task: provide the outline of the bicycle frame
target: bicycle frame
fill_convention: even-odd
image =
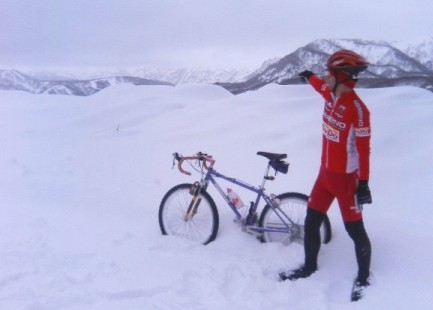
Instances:
[[[225,176],[224,174],[218,172],[211,167],[204,178],[205,182],[210,181],[215,187],[219,193],[230,207],[237,217],[241,219],[241,214],[239,213],[237,208],[232,203],[216,180],[216,178],[220,178],[251,191],[257,194],[257,197],[252,207],[255,212],[262,196],[267,204],[272,203],[270,197],[264,191],[264,185],[267,180],[263,180],[262,185],[259,187],[254,186],[232,177]],[[269,167],[266,172],[269,173]]]
[[[268,204],[289,230],[294,222],[283,212],[278,208],[279,202],[275,195],[266,195],[264,186],[267,180],[272,180],[275,178],[269,175],[271,165],[268,163],[262,183],[259,187],[251,185],[241,180],[227,176],[216,171],[213,167],[213,162],[208,168],[206,165],[207,172],[204,177],[201,178],[200,187],[206,190],[210,180],[218,192],[236,215],[236,219],[250,232],[261,234],[265,231],[270,232],[280,232],[285,229],[277,228],[272,229],[259,227],[256,224],[257,210],[260,200],[263,198],[266,204]],[[257,194],[254,204],[252,201],[248,211],[248,214],[244,219],[238,210],[230,200],[216,180],[216,178],[220,178],[253,192]],[[246,222],[242,222],[243,218]]]

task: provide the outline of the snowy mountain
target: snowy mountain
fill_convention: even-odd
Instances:
[[[238,82],[243,80],[252,72],[245,70],[223,69],[209,69],[205,68],[197,69],[184,68],[178,69],[145,68],[133,71],[129,74],[136,76],[155,80],[166,81],[172,84],[191,83],[206,83],[210,84],[222,82]]]
[[[418,60],[426,66],[431,70],[433,70],[433,37],[431,37],[426,39],[409,42],[396,42],[392,44],[401,50],[411,57]]]
[[[164,68],[153,66],[146,66],[148,67],[135,69],[127,68],[103,69],[105,68],[55,69],[26,69],[22,71],[27,75],[40,80],[89,80],[98,79],[106,77],[129,76],[152,80],[167,82],[174,85],[182,83],[204,83],[211,84],[219,82],[239,82],[246,78],[252,72],[245,69],[221,69],[199,68]]]
[[[433,71],[431,67],[433,51],[433,44],[424,43],[420,48],[413,45],[405,52],[385,41],[371,41],[347,39],[338,39],[326,40],[322,39],[314,41],[277,61],[273,61],[268,65],[264,66],[249,76],[244,82],[219,84],[235,94],[250,90],[257,89],[269,83],[288,84],[299,84],[300,80],[297,75],[301,71],[308,69],[319,74],[326,74],[324,65],[330,54],[340,49],[348,49],[356,51],[365,57],[371,64],[367,70],[360,77],[359,87],[382,87],[402,85],[409,85],[421,87],[433,91]]]
[[[28,70],[24,73],[17,70],[0,70],[0,90],[19,90],[37,94],[45,93],[50,94],[76,95],[83,96],[91,95],[107,87],[125,83],[136,85],[174,85],[182,83],[204,83],[211,84],[221,82],[238,82],[243,80],[250,72],[245,71],[200,69],[189,69],[185,68],[179,69],[146,68],[133,70],[124,69],[95,71],[95,68],[88,71],[75,71],[71,72],[63,71],[58,71],[52,72],[37,70]]]
[[[24,91],[36,94],[40,94],[44,93],[49,94],[57,94],[70,95],[85,96],[93,94],[107,87],[126,83],[136,85],[170,85],[170,83],[129,76],[119,76],[104,78],[98,78],[86,80],[45,80],[32,77],[16,70],[0,70],[0,89],[5,90],[17,90]]]
[[[121,69],[99,72],[91,68],[88,72],[62,73],[29,71],[25,74],[15,70],[0,70],[0,89],[7,90],[20,90],[36,93],[79,95],[90,95],[110,86],[125,83],[137,85],[173,85],[185,83],[198,83],[217,84],[236,94],[251,90],[255,90],[269,83],[286,84],[300,84],[297,74],[302,70],[309,69],[319,74],[325,74],[325,69],[323,65],[330,54],[340,49],[351,49],[365,56],[371,64],[366,72],[361,75],[358,86],[367,88],[409,85],[423,88],[433,91],[433,37],[423,41],[407,43],[398,42],[392,43],[381,41],[371,41],[352,39],[323,39],[314,41],[281,58],[268,60],[257,70],[251,74],[244,70],[239,71],[235,70],[190,69],[186,68],[178,69],[145,68],[141,69]]]

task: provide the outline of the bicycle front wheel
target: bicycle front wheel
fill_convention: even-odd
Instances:
[[[194,200],[190,192],[193,184],[179,184],[168,191],[163,198],[159,208],[159,223],[162,234],[167,235],[173,235],[181,237],[204,244],[207,244],[215,239],[219,228],[219,215],[214,200],[206,191],[202,189],[200,195]]]
[[[266,205],[261,214],[259,221],[259,226],[263,228],[262,242],[281,242],[284,244],[290,244],[293,242],[297,242],[303,244],[304,236],[304,223],[306,215],[308,200],[308,196],[300,193],[285,193],[278,196],[277,197],[280,201],[279,207],[275,208],[275,210],[268,205]],[[329,219],[326,215],[320,229],[322,243],[328,243],[331,239],[331,228]]]

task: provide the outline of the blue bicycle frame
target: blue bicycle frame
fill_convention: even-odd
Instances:
[[[206,190],[209,181],[213,184],[219,193],[230,207],[235,214],[238,221],[242,221],[242,216],[238,210],[225,193],[219,184],[217,183],[216,178],[220,178],[256,193],[257,195],[255,202],[250,204],[248,215],[245,219],[245,225],[250,230],[257,233],[263,233],[264,231],[273,232],[287,232],[290,228],[289,223],[294,224],[292,220],[283,212],[278,209],[278,200],[272,193],[269,197],[264,191],[264,186],[267,180],[273,180],[273,177],[268,176],[271,165],[268,164],[261,186],[259,187],[254,186],[232,177],[228,177],[214,170],[212,166],[207,168],[207,172],[205,176],[202,180],[200,186]],[[256,220],[253,216],[257,216],[257,208],[262,197],[268,206],[269,205],[280,219],[285,225],[285,228],[265,228],[254,226]]]

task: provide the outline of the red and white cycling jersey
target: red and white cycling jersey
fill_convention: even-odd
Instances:
[[[323,116],[323,126],[322,165],[330,171],[344,173],[350,173],[358,170],[359,179],[368,181],[369,177],[370,131],[370,112],[354,91],[344,94],[336,99],[325,81],[314,75],[309,78],[310,85],[325,98],[325,104]]]

